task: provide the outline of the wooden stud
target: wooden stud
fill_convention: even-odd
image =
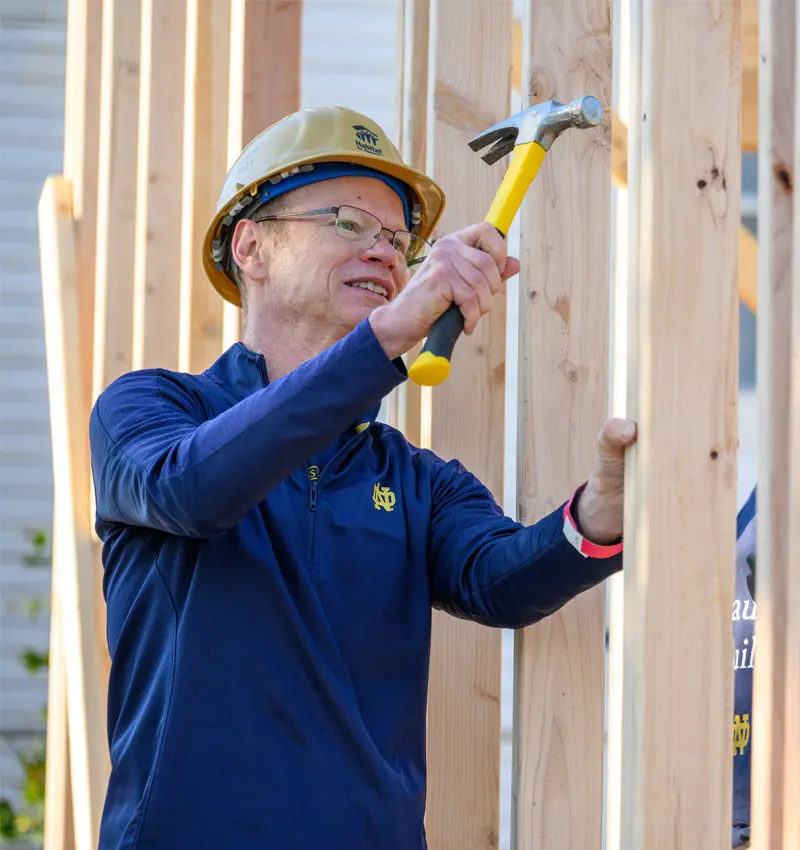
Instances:
[[[622,850],[672,850],[677,847],[729,848],[731,834],[733,685],[733,637],[731,624],[734,584],[737,460],[738,332],[736,248],[740,218],[741,169],[739,47],[741,2],[726,0],[712,5],[672,0],[639,0],[631,4],[639,25],[631,32],[640,61],[630,72],[641,81],[641,95],[631,108],[630,262],[627,414],[639,424],[639,438],[626,463],[621,831]]]
[[[228,87],[230,56],[230,0],[189,0],[187,7],[187,39],[185,99],[181,290],[179,367],[181,371],[199,372],[207,368],[219,355],[222,348],[223,301],[206,276],[200,251],[206,229],[216,210],[216,204],[227,169],[228,127],[223,118],[228,113]]]
[[[405,162],[420,171],[425,171],[427,133],[426,110],[418,107],[426,97],[428,82],[428,60],[430,8],[430,0],[402,0],[400,6],[399,31],[401,35],[399,47],[400,70],[399,74],[398,111],[399,148]],[[395,406],[393,425],[401,430],[408,441],[414,445],[421,445],[422,388],[409,380],[394,391],[392,402]],[[418,345],[407,354],[405,362],[413,362],[422,346]]]
[[[70,0],[67,7],[67,46],[63,174],[73,185],[73,208],[78,227],[77,259],[80,291],[80,322],[81,332],[78,344],[84,376],[83,384],[86,395],[85,403],[90,404],[94,312],[96,216],[101,72],[102,0]]]
[[[263,130],[300,107],[300,82],[302,47],[302,1],[296,0],[231,0],[230,78],[228,125],[228,168],[232,165],[245,146]],[[224,306],[223,331],[223,349],[227,348],[239,339],[244,331],[241,310],[226,302]]]
[[[67,669],[61,606],[61,592],[59,576],[54,569],[51,580],[50,635],[48,662],[48,706],[46,736],[47,763],[45,781],[45,802],[43,850],[75,850],[75,830],[73,818],[70,771],[67,693]],[[58,531],[54,530],[54,539],[58,537]]]
[[[796,92],[796,11],[794,2],[765,2],[760,4],[760,50],[761,54],[759,152],[759,284],[758,288],[757,379],[759,398],[759,468],[756,587],[757,619],[755,637],[757,647],[753,678],[752,764],[752,845],[760,850],[786,850],[783,841],[784,818],[796,810],[797,800],[784,810],[783,791],[784,773],[789,767],[787,748],[787,675],[798,676],[787,668],[788,599],[790,592],[790,571],[797,571],[790,545],[794,536],[791,495],[794,488],[791,462],[798,436],[792,420],[792,360],[798,343],[793,336],[792,313],[800,308],[793,290],[793,194],[796,136],[793,118]]]
[[[742,101],[741,106],[742,150],[753,152],[758,151],[759,122],[759,9],[762,4],[761,0],[741,0],[741,83]]]
[[[757,117],[758,103],[757,98],[758,76],[758,0],[743,0],[742,44],[743,104],[743,150],[751,151],[756,149],[758,127]],[[739,296],[743,303],[755,313],[757,306],[757,240],[743,225],[740,230],[739,255]],[[612,177],[616,186],[627,185],[627,157],[628,135],[627,127],[616,113],[612,111]],[[521,92],[522,78],[522,22],[515,19],[512,48],[512,83]]]
[[[139,123],[136,213],[136,243],[134,283],[133,342],[133,368],[178,368],[181,255],[181,244],[184,70],[186,27],[186,0],[142,0]]]
[[[791,436],[789,456],[785,465],[789,479],[789,538],[787,547],[788,557],[783,566],[786,589],[786,619],[784,636],[786,689],[784,715],[786,719],[785,729],[783,787],[783,850],[800,850],[800,732],[800,570],[797,566],[800,562],[800,442],[797,438],[800,421],[800,311],[800,262],[792,262],[791,346],[789,352],[791,381],[790,390],[789,432]],[[795,9],[795,70],[794,141],[793,174],[800,174],[800,63],[796,60],[800,52],[800,17]],[[800,200],[793,192],[793,246],[800,244]]]
[[[499,784],[501,669],[501,633],[434,612],[429,711],[429,768],[427,834],[430,846],[443,850],[497,846],[499,829]],[[467,146],[471,137],[507,116],[510,93],[507,59],[513,12],[511,0],[432,0],[430,13],[431,43],[429,74],[427,172],[441,184],[448,197],[448,206],[438,228],[438,236],[484,219],[505,171],[502,163],[489,167]],[[456,343],[450,379],[427,394],[432,404],[430,447],[442,458],[459,458],[492,492],[502,504],[505,367],[505,301],[497,295],[491,313],[484,317],[475,332]],[[462,415],[468,397],[469,417]]]
[[[555,510],[589,474],[593,465],[596,436],[608,414],[610,258],[611,120],[597,130],[568,130],[555,142],[525,202],[521,230],[519,401],[517,484],[519,520],[529,525]],[[605,585],[582,595],[539,625],[517,632],[515,652],[514,743],[512,846],[517,850],[553,845],[569,850],[602,846]],[[607,110],[611,101],[612,48],[610,10],[606,0],[579,0],[567,4],[554,0],[537,0],[526,5],[525,32],[526,53],[525,105],[556,99],[565,102],[587,94],[595,95]]]
[[[102,591],[94,576],[91,545],[88,416],[81,365],[72,355],[79,345],[80,333],[81,292],[70,182],[60,177],[49,177],[44,186],[38,208],[39,233],[42,246],[41,262],[54,480],[54,510],[53,569],[59,592],[65,656],[71,773],[76,846],[83,848],[98,846],[99,825],[110,768],[108,748],[102,731],[105,727],[105,686],[95,640],[95,596]],[[58,711],[63,707],[55,693],[53,706]]]
[[[133,368],[133,322],[137,181],[137,142],[139,127],[140,52],[141,2],[118,3],[113,0],[104,0],[98,192],[96,292],[94,339],[93,400],[114,380]]]

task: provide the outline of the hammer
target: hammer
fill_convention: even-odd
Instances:
[[[485,219],[493,225],[502,236],[506,236],[527,192],[552,144],[564,130],[573,127],[583,129],[597,126],[603,118],[603,109],[598,99],[592,96],[584,96],[565,104],[555,101],[541,103],[520,112],[496,124],[469,141],[470,148],[476,152],[488,145],[493,145],[480,157],[490,165],[512,152],[512,160]],[[426,386],[437,386],[448,377],[453,349],[463,329],[464,318],[456,304],[451,304],[447,311],[434,323],[423,350],[408,369],[408,375],[415,383]]]

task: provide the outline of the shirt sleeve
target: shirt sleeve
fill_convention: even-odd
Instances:
[[[433,481],[433,509],[429,534],[429,553],[434,607],[458,617],[494,627],[519,628],[528,626],[554,613],[574,597],[598,584],[622,568],[622,554],[606,558],[584,557],[568,541],[563,532],[563,504],[533,525],[525,526],[505,516],[487,488],[457,461],[440,464]]]
[[[406,375],[402,361],[388,359],[366,319],[351,334],[281,379],[268,385],[209,420],[194,386],[179,374],[147,369],[122,376],[100,395],[90,417],[89,434],[98,519],[160,530],[172,534],[202,538],[225,533],[284,478],[382,400]]]

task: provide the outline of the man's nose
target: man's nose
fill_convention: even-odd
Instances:
[[[367,251],[367,256],[372,260],[386,263],[387,267],[393,268],[397,265],[399,258],[396,250],[389,240],[389,235],[385,233],[381,233],[377,239],[370,247]]]

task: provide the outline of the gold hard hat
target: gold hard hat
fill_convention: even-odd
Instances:
[[[239,292],[231,272],[230,237],[237,220],[263,204],[270,189],[282,180],[313,170],[315,163],[349,163],[371,169],[405,184],[412,194],[411,229],[424,239],[429,239],[444,209],[445,197],[441,188],[427,176],[404,163],[399,152],[379,125],[360,113],[339,106],[330,106],[303,110],[293,113],[264,130],[249,143],[229,170],[217,203],[216,214],[208,226],[203,244],[203,264],[209,279],[224,299],[241,307]]]

